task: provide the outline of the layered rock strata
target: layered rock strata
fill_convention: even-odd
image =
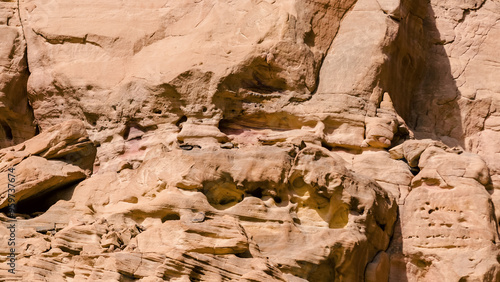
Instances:
[[[9,168],[15,168],[17,211],[17,275],[10,274],[6,264],[8,245],[0,245],[0,280],[49,281],[499,281],[500,151],[498,131],[499,65],[496,54],[500,3],[492,0],[442,1],[330,0],[308,1],[282,0],[246,1],[113,1],[22,0],[0,2],[0,196],[0,219],[7,225],[6,198]],[[4,242],[11,234],[2,224],[0,234]]]

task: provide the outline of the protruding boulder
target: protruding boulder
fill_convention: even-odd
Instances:
[[[9,204],[8,199],[10,193],[15,197],[16,202],[21,202],[28,199],[39,197],[47,193],[76,183],[90,176],[95,158],[96,150],[92,143],[88,138],[83,122],[76,120],[70,120],[52,127],[31,139],[18,145],[0,150],[0,208],[4,208]]]

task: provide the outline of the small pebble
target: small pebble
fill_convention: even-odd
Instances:
[[[234,144],[230,142],[225,142],[227,143],[222,144],[220,147],[224,149],[230,149],[234,148]]]
[[[203,212],[198,212],[192,219],[191,221],[194,222],[203,222],[205,219],[205,213]]]
[[[180,145],[180,148],[183,150],[192,150],[193,148],[193,146],[191,145]]]

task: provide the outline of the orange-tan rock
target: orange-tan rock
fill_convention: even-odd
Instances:
[[[241,0],[135,1],[0,0],[0,222],[0,243],[10,239],[7,185],[14,179],[16,203],[16,275],[11,273],[7,264],[9,245],[0,244],[0,281],[16,281],[492,281],[500,281],[500,113],[499,63],[500,2],[493,0],[438,1],[378,0]]]

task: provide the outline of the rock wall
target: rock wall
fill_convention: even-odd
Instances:
[[[0,167],[0,236],[5,243],[9,238],[9,182],[14,167],[16,208],[16,274],[9,273],[9,245],[0,244],[0,280],[17,281],[500,281],[499,219],[500,209],[500,63],[496,52],[500,45],[500,3],[496,0],[436,1],[410,0],[244,0],[132,1],[0,0]]]
[[[36,131],[33,121],[33,111],[27,97],[27,82],[29,73],[26,56],[26,43],[17,1],[0,1],[0,41],[2,42],[0,46],[0,147],[6,147],[14,145],[24,141],[34,136]]]

